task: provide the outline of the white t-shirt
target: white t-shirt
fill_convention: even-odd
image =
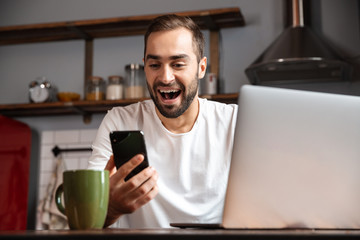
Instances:
[[[159,193],[153,200],[131,214],[124,215],[112,226],[131,228],[168,228],[171,222],[193,222],[220,223],[222,217],[225,194],[232,151],[237,112],[237,105],[233,104],[229,105],[203,99],[199,99],[200,112],[197,119],[191,131],[181,134],[175,134],[167,130],[162,124],[155,111],[155,106],[152,99],[123,107],[116,107],[109,111],[101,123],[95,140],[93,144],[93,152],[89,162],[89,169],[103,169],[112,153],[109,137],[110,132],[116,130],[143,130],[147,149],[149,164],[155,168],[159,175],[158,183]]]

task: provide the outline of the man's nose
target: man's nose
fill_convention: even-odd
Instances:
[[[175,79],[173,71],[171,67],[166,65],[162,68],[161,75],[161,79],[164,83],[168,83],[171,82]]]

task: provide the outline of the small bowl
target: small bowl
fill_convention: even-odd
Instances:
[[[77,101],[80,99],[80,94],[72,92],[59,92],[57,95],[58,100],[62,102],[66,102]]]

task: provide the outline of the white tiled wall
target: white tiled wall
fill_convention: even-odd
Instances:
[[[51,150],[57,145],[60,149],[71,148],[91,148],[91,145],[96,135],[97,129],[91,129],[89,130],[73,130],[51,131],[46,131],[42,132],[41,139],[40,169],[39,190],[39,195],[38,197],[39,201],[45,197],[47,186],[48,186],[53,172],[54,172],[56,164],[56,158]],[[60,154],[64,162],[65,170],[83,169],[87,168],[88,160],[91,154],[91,151],[83,151],[79,152],[64,152]]]

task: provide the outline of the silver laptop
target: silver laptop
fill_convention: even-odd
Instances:
[[[245,85],[241,88],[239,98],[239,107],[232,159],[221,227],[235,229],[275,229],[300,228],[323,229],[360,229],[360,97],[256,86]],[[212,223],[209,227],[217,225]]]

